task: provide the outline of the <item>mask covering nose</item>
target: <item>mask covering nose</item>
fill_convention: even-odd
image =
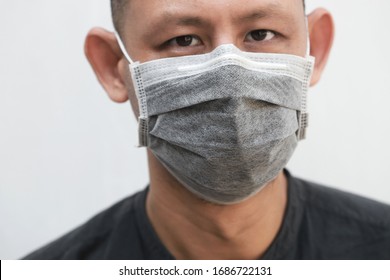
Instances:
[[[218,204],[231,204],[240,202],[254,195],[279,174],[291,157],[299,140],[304,138],[307,125],[306,96],[314,65],[314,58],[309,56],[309,46],[306,58],[285,54],[255,53],[244,52],[231,44],[221,45],[210,53],[206,54],[160,59],[143,63],[133,62],[127,53],[121,40],[117,35],[122,50],[128,61],[135,91],[137,95],[140,109],[139,124],[139,145],[148,147],[173,176],[187,189],[204,200]]]

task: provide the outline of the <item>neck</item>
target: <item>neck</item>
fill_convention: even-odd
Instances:
[[[205,202],[196,197],[182,186],[160,163],[152,154],[148,152],[150,172],[150,190],[148,194],[146,206],[148,216],[157,234],[164,245],[176,259],[258,259],[263,255],[276,236],[281,226],[287,202],[287,181],[282,173],[273,181],[266,186],[256,195],[238,204],[221,206]]]

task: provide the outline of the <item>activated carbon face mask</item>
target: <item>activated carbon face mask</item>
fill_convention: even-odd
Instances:
[[[194,194],[210,202],[221,204],[231,204],[240,202],[259,192],[266,184],[275,178],[286,165],[293,153],[299,140],[304,138],[307,124],[306,97],[315,59],[309,56],[305,58],[291,55],[243,52],[233,45],[229,44],[220,46],[208,54],[160,59],[144,63],[132,63],[122,44],[123,51],[130,61],[130,70],[140,109],[139,124],[139,145],[148,147],[158,159],[181,184]]]

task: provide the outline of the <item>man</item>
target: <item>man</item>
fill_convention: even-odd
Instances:
[[[302,1],[240,0],[193,1],[183,0],[112,0],[113,16],[118,35],[99,28],[92,29],[86,38],[85,51],[98,79],[114,102],[130,102],[140,125],[140,145],[148,147],[150,186],[145,190],[117,204],[65,236],[26,257],[28,259],[390,259],[390,207],[379,203],[294,178],[284,168],[298,141],[303,138],[306,127],[305,96],[308,84],[315,85],[319,80],[328,58],[333,39],[334,29],[331,15],[325,9],[317,9],[306,17]],[[315,62],[307,53],[308,49]]]

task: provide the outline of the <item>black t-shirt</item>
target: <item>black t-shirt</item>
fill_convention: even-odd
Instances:
[[[295,178],[286,172],[288,180],[288,204],[284,220],[281,229],[273,242],[264,255],[262,259],[390,259],[390,206],[351,194]],[[174,259],[158,238],[146,214],[145,201],[148,189],[125,199],[91,219],[90,221],[55,241],[29,255],[24,259],[112,259],[119,260],[126,259],[130,260],[141,259],[152,260],[161,259],[170,260]]]

